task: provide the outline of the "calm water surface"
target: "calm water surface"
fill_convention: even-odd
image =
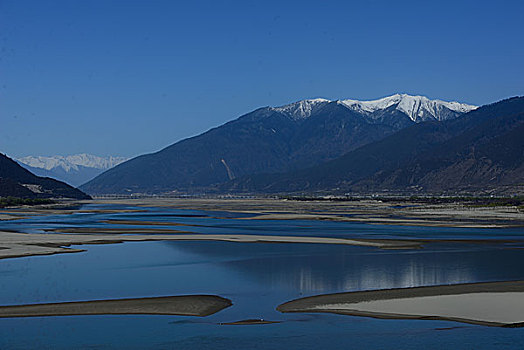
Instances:
[[[81,253],[0,260],[0,305],[189,294],[216,294],[232,299],[234,306],[206,318],[173,316],[85,316],[0,319],[0,349],[27,349],[38,348],[61,349],[81,348],[102,349],[118,348],[155,349],[360,349],[409,348],[498,349],[524,348],[524,329],[508,329],[469,325],[444,321],[386,320],[324,314],[281,314],[274,309],[281,303],[304,296],[336,292],[470,282],[524,279],[524,250],[517,245],[492,243],[482,244],[431,243],[420,250],[382,250],[374,248],[334,245],[212,242],[139,242],[122,244],[82,246],[87,252]],[[244,220],[247,215],[147,207],[145,212],[108,214],[94,213],[33,217],[18,221],[0,222],[0,228],[38,233],[44,229],[71,227],[137,227],[141,226],[109,225],[100,222],[106,219],[172,222],[199,226],[171,227],[202,233],[288,235],[304,235],[338,237],[478,239],[510,238],[524,239],[522,229],[468,229],[409,227],[316,221]],[[226,326],[219,323],[259,318],[283,322],[269,325]],[[82,209],[123,209],[116,206],[87,205]]]

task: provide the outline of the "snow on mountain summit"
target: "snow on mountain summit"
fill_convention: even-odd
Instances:
[[[273,110],[280,112],[296,120],[310,117],[315,110],[330,102],[336,102],[352,110],[369,115],[373,118],[373,113],[393,107],[397,110],[407,115],[412,121],[417,122],[428,120],[444,120],[454,118],[461,114],[468,112],[477,108],[477,106],[456,102],[450,102],[439,100],[431,100],[424,96],[416,96],[405,94],[394,94],[394,95],[375,100],[365,101],[355,100],[349,99],[333,101],[321,98],[311,99],[307,99],[279,107],[270,108]]]
[[[434,119],[439,120],[443,120],[455,117],[457,113],[465,113],[477,108],[477,106],[456,102],[449,102],[438,100],[431,100],[424,96],[415,96],[404,94],[396,94],[391,96],[369,101],[349,100],[342,100],[339,102],[349,108],[365,112],[372,113],[378,110],[383,110],[396,105],[395,109],[400,111],[408,115],[410,119],[416,122]]]

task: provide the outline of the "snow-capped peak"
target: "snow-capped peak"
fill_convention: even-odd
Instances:
[[[350,99],[338,101],[342,104],[351,109],[369,113],[371,113],[394,106],[398,110],[406,114],[412,120],[416,122],[433,119],[439,120],[443,120],[455,117],[459,114],[466,113],[479,107],[457,102],[448,102],[440,100],[431,100],[424,96],[414,96],[406,94],[397,94],[376,100],[366,101],[352,100]]]
[[[374,113],[391,107],[407,115],[412,121],[417,122],[429,120],[443,120],[455,118],[462,114],[478,108],[477,106],[456,102],[450,102],[439,100],[431,100],[424,96],[416,96],[405,94],[394,94],[394,95],[375,100],[364,101],[348,99],[342,100],[337,100],[336,102],[348,108],[368,115],[373,119]],[[279,107],[270,108],[273,110],[280,112],[295,120],[308,118],[314,113],[315,109],[333,101],[322,98],[307,99]]]
[[[289,116],[294,119],[302,119],[307,118],[311,115],[314,108],[318,106],[327,102],[332,102],[326,99],[320,98],[314,99],[308,99],[300,101],[294,103],[279,107],[271,108],[274,110],[285,114]]]
[[[115,157],[111,156],[107,157],[101,157],[83,153],[85,154],[80,154],[65,156],[29,156],[17,159],[18,161],[34,168],[39,168],[49,170],[60,168],[67,172],[74,170],[78,170],[80,166],[97,169],[109,169],[128,159],[124,157]]]

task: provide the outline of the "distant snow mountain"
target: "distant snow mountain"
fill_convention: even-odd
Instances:
[[[111,156],[107,157],[103,157],[87,154],[75,154],[77,155],[62,156],[58,155],[54,156],[28,156],[17,159],[18,163],[39,176],[44,176],[54,178],[65,182],[76,187],[92,179],[104,171],[113,167],[128,159],[124,157],[117,157]]]

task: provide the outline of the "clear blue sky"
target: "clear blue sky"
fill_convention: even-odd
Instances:
[[[68,154],[83,152],[101,155],[133,156],[158,150],[181,139],[197,134],[262,106],[275,106],[311,97],[373,99],[399,92],[424,95],[428,97],[482,104],[524,93],[524,1],[247,1],[108,1],[0,0],[0,151],[12,156]]]

